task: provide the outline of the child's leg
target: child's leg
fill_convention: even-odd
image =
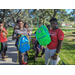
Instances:
[[[4,46],[5,44],[4,53],[4,57],[6,55],[7,47],[7,42],[5,42]]]
[[[49,64],[50,56],[50,51],[46,46],[45,55],[45,65],[48,65]]]
[[[37,47],[36,48],[36,52],[35,57],[37,57],[39,53],[39,51]]]
[[[45,50],[44,46],[41,54],[42,56],[45,52]]]
[[[24,61],[22,53],[19,51],[19,64],[22,65],[22,61]]]
[[[57,49],[52,49],[54,50],[50,50],[50,61],[50,65],[57,65],[58,55],[56,60],[53,60],[51,57],[52,56],[55,54],[56,50]]]
[[[27,62],[27,58],[28,56],[26,52],[25,53],[24,58],[26,64]]]
[[[1,44],[1,51],[2,59],[4,59],[4,46],[2,42]]]

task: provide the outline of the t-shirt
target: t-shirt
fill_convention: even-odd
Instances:
[[[28,35],[27,30],[26,28],[23,28],[23,30],[18,29],[14,30],[13,35],[11,36],[15,37],[22,34],[23,32],[24,35]],[[17,38],[17,40],[18,40],[18,39]]]
[[[7,41],[7,37],[5,37],[3,36],[3,32],[1,32],[0,37],[0,42],[6,42]],[[3,29],[6,31],[6,29],[4,27]]]
[[[64,34],[62,30],[60,29],[55,30],[51,29],[50,28],[49,32],[51,39],[50,45],[49,43],[47,46],[49,49],[56,49],[58,45],[58,40],[63,40],[64,38]]]

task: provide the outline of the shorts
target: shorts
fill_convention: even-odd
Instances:
[[[2,52],[7,51],[7,42],[1,42],[1,48],[0,53],[4,53]]]

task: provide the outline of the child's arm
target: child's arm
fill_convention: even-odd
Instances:
[[[0,29],[3,33],[4,31],[7,36],[8,34],[8,33],[5,29],[1,28]]]

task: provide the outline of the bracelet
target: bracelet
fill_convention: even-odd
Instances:
[[[57,55],[58,55],[58,53],[54,53]]]

